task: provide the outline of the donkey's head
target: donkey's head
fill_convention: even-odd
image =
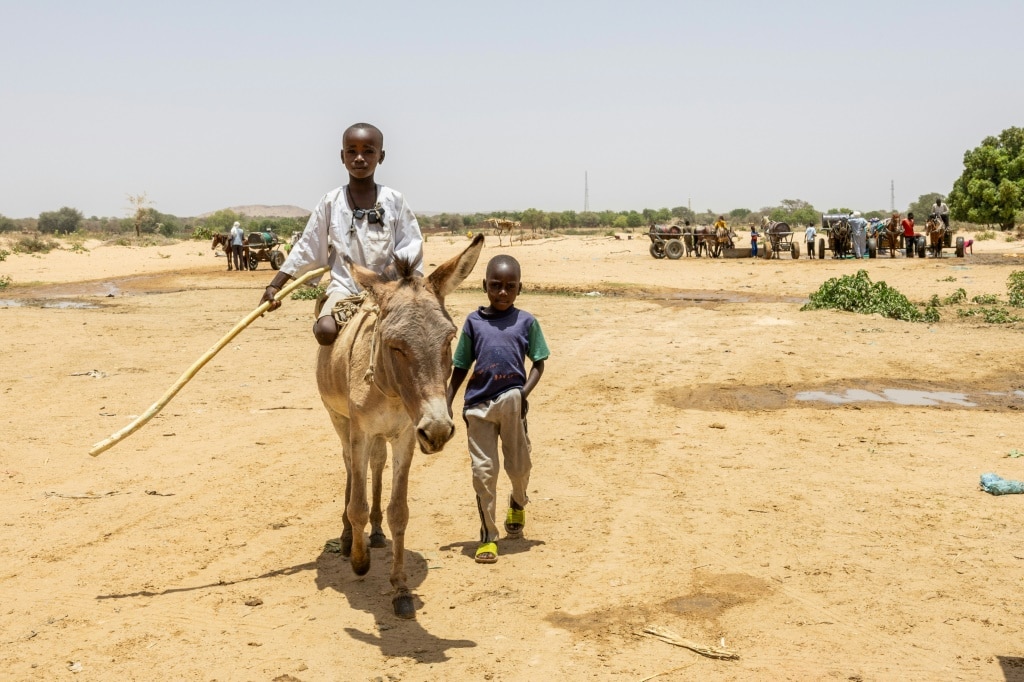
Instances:
[[[350,266],[353,276],[360,286],[370,292],[380,307],[380,319],[376,342],[374,380],[386,394],[399,397],[414,426],[420,449],[426,454],[440,451],[453,435],[455,427],[447,409],[446,388],[452,365],[452,345],[457,329],[446,310],[444,300],[472,271],[483,248],[484,236],[479,234],[463,252],[441,265],[425,278],[417,277],[410,263],[396,261],[399,280],[390,281],[363,267]]]

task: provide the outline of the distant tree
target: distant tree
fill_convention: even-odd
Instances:
[[[627,226],[633,228],[640,227],[645,224],[644,216],[636,211],[629,211],[626,217],[627,219]]]
[[[695,221],[695,214],[690,208],[683,206],[674,207],[670,210],[671,216],[679,219],[692,221],[691,223]]]
[[[204,226],[212,233],[227,233],[236,221],[243,222],[243,216],[228,209],[222,209],[206,217],[203,222]]]
[[[544,212],[534,208],[530,208],[522,212],[522,216],[520,220],[522,227],[533,230],[545,230],[549,228],[549,222],[547,216]]]
[[[129,209],[137,237],[141,236],[144,227],[151,228],[148,232],[154,232],[156,223],[152,209],[152,203],[145,192],[137,195],[130,194],[126,195],[129,202]]]
[[[737,208],[729,212],[729,217],[733,220],[739,221],[745,219],[753,212],[749,209],[743,208]]]
[[[950,213],[952,218],[973,223],[996,223],[1004,230],[1012,229],[1017,215],[1024,207],[1024,128],[1011,127],[1002,131],[998,137],[990,136],[985,138],[980,146],[964,153],[964,172],[955,182],[949,196]]]
[[[603,223],[601,215],[595,212],[584,212],[579,214],[579,225],[582,227],[596,227]],[[610,220],[604,224],[610,224]]]
[[[781,206],[775,207],[768,210],[768,215],[770,219],[774,221],[785,222],[792,226],[818,223],[819,216],[818,212],[810,203],[803,200],[795,199],[786,199],[781,202]]]
[[[624,229],[628,227],[628,223],[627,216],[623,215],[618,215],[612,222],[612,227],[619,229]]]
[[[83,214],[79,211],[73,208],[65,206],[55,212],[44,212],[39,215],[38,224],[38,230],[43,233],[59,234],[64,232],[64,234],[73,232],[78,229],[79,225],[83,219]]]
[[[0,233],[9,232],[17,230],[17,224],[11,219],[7,217],[0,214]]]
[[[882,210],[872,210],[874,211],[869,211],[863,214],[863,217],[869,220],[874,219],[879,219],[886,218],[890,216],[890,212]]]
[[[932,211],[937,198],[942,198],[942,195],[938,193],[928,193],[919,196],[918,200],[909,205],[907,212],[913,212],[917,221],[923,223]]]
[[[848,214],[852,213],[852,209],[847,208],[831,208],[826,211],[827,214]]]

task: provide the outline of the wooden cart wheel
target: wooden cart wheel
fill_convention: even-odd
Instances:
[[[916,237],[916,246],[917,254],[919,258],[926,258],[926,241],[925,237],[920,235]]]
[[[684,244],[678,239],[670,239],[665,242],[664,251],[664,255],[673,260],[679,259],[684,254]]]
[[[956,239],[956,248],[955,253],[956,257],[961,258],[965,258],[965,242],[963,237],[959,236]]]
[[[824,238],[818,240],[818,260],[824,260],[826,251],[826,243]]]
[[[249,259],[249,270],[256,270],[258,266],[258,259],[254,254],[250,254]]]
[[[791,244],[791,257],[795,260],[800,258],[800,250],[798,242],[794,241]]]
[[[283,252],[276,250],[270,252],[270,258],[269,258],[271,266],[274,270],[279,270],[283,264],[285,260],[285,256]]]
[[[659,242],[653,242],[649,249],[651,256],[657,259],[661,259],[665,257],[664,244]]]
[[[878,250],[877,241],[875,238],[869,238],[866,245],[869,258],[873,259],[877,257]]]

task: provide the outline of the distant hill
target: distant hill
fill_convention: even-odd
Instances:
[[[243,206],[236,206],[218,210],[229,210],[239,214],[254,218],[307,218],[310,214],[310,210],[291,205],[247,205]],[[204,218],[209,216],[217,211],[211,211],[199,215],[198,218]]]

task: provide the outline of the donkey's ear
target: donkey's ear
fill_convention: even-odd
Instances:
[[[477,233],[470,245],[463,252],[436,268],[427,278],[430,288],[442,299],[457,288],[471,273],[477,262],[482,251],[484,243],[484,234]]]
[[[371,270],[354,263],[346,256],[345,260],[352,275],[357,284],[362,288],[370,292],[378,301],[381,299],[384,285],[389,281]]]

